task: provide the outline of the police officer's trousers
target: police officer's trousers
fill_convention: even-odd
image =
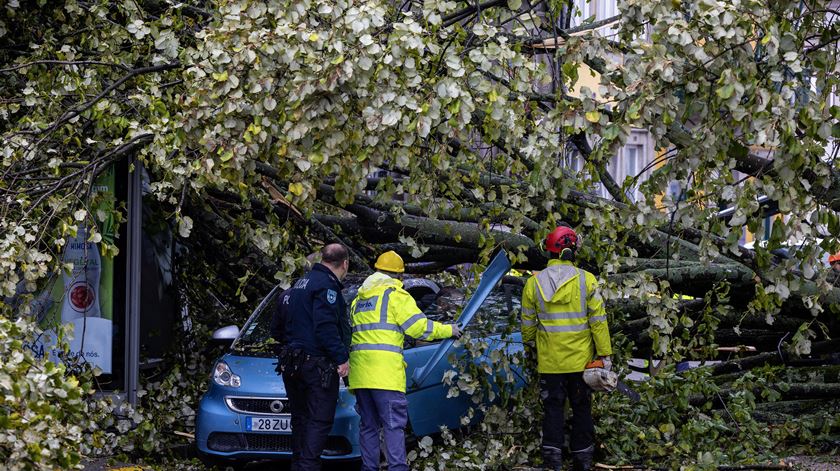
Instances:
[[[310,358],[303,361],[298,371],[291,375],[284,373],[284,382],[289,400],[292,430],[292,471],[316,471],[321,469],[320,457],[324,449],[329,433],[332,429],[338,396],[339,378],[336,371],[324,376],[328,381],[322,382],[325,360],[320,358]]]
[[[565,420],[564,413],[565,401],[568,397],[572,410],[572,430],[569,447],[575,461],[585,455],[591,457],[594,446],[594,424],[591,411],[591,390],[585,383],[581,372],[564,374],[540,374],[540,391],[544,411],[542,445],[545,462],[549,467],[561,465],[561,451],[564,446],[564,434]]]

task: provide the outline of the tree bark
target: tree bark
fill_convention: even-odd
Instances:
[[[796,384],[774,385],[767,386],[777,391],[784,400],[821,399],[835,399],[840,396],[840,383],[794,383]],[[689,403],[696,406],[711,400],[716,407],[724,407],[720,400],[736,394],[743,390],[738,389],[725,389],[720,391],[719,397],[714,398],[698,395],[690,396]],[[757,398],[761,398],[762,389],[757,388],[752,391]]]
[[[790,361],[786,354],[783,359],[778,352],[767,352],[718,364],[713,367],[713,375],[719,375],[736,372],[745,371],[758,367],[768,365],[779,365]],[[812,343],[811,351],[812,355],[818,355],[826,353],[833,353],[840,350],[840,339],[833,339]]]

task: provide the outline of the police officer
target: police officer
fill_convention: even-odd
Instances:
[[[277,370],[278,374],[282,374],[282,359],[285,355],[285,351],[287,347],[286,326],[286,321],[288,314],[292,286],[279,294],[276,299],[274,309],[270,323],[270,332],[271,336],[275,341],[274,350],[279,360]],[[310,272],[313,266],[320,257],[320,252],[314,252],[306,257],[304,268],[304,276]]]
[[[361,416],[360,429],[360,444],[362,456],[362,471],[379,470],[380,446],[380,431],[383,432],[389,471],[407,471],[404,431],[408,421],[407,412],[405,363],[402,352],[405,335],[424,340],[433,340],[461,336],[457,325],[444,325],[426,318],[398,278],[404,271],[404,262],[396,252],[390,251],[380,255],[375,264],[376,272],[365,280],[351,306],[352,342],[350,357],[351,371],[349,388],[356,394],[357,410]]]
[[[544,414],[542,433],[542,449],[545,465],[550,470],[562,470],[562,448],[564,444],[564,403],[568,397],[572,408],[572,431],[570,446],[575,471],[591,470],[594,450],[594,425],[591,413],[591,390],[584,381],[582,372],[595,355],[604,360],[605,368],[609,369],[611,352],[610,337],[603,302],[596,292],[598,284],[594,275],[575,267],[573,263],[579,244],[578,234],[563,222],[546,238],[546,248],[552,255],[547,268],[527,280],[522,297],[522,339],[528,350],[532,349],[536,340],[537,363]]]
[[[287,344],[286,352],[282,360],[284,381],[289,401],[292,425],[292,471],[320,470],[320,458],[333,423],[338,398],[339,378],[347,376],[349,368],[349,353],[350,331],[345,302],[341,293],[343,280],[349,269],[348,249],[339,244],[328,244],[321,251],[321,263],[316,263],[308,274],[295,282],[288,294],[285,336]]]

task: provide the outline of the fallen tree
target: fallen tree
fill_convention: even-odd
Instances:
[[[585,238],[579,264],[599,276],[621,356],[663,358],[662,375],[679,360],[719,358],[718,347],[754,346],[759,351],[714,366],[713,374],[746,376],[769,365],[786,366],[785,375],[806,367],[831,375],[837,345],[840,290],[821,261],[840,248],[840,169],[835,158],[838,110],[830,100],[837,81],[834,15],[813,2],[625,2],[616,18],[578,21],[572,3],[532,2],[339,2],[207,1],[67,2],[37,6],[10,2],[0,18],[0,175],[0,292],[4,317],[25,317],[46,276],[59,273],[64,243],[85,225],[95,240],[105,220],[124,221],[126,209],[117,202],[107,215],[94,210],[96,177],[121,158],[148,172],[147,203],[176,234],[191,263],[178,274],[196,312],[209,312],[226,303],[232,315],[200,317],[203,329],[244,317],[252,303],[277,284],[287,285],[301,270],[305,256],[329,241],[341,241],[352,250],[352,270],[364,274],[381,251],[397,250],[415,273],[433,274],[460,263],[485,264],[494,252],[504,247],[518,269],[539,270],[546,264],[540,241],[559,220],[571,222]],[[654,161],[618,181],[610,162],[635,131],[647,132]],[[530,443],[493,459],[502,467],[536,454]],[[631,460],[624,437],[610,435],[613,461]],[[744,460],[743,451],[703,456],[711,463],[736,463]],[[648,458],[688,459],[689,453],[660,446]],[[731,434],[745,440],[760,432],[752,422]],[[811,391],[832,391],[800,380],[803,401]],[[704,404],[713,392],[685,385]],[[741,239],[746,230],[763,243],[746,248]],[[638,418],[616,404],[614,420]],[[740,384],[722,395],[756,390],[753,384]],[[103,252],[116,253],[117,241],[102,240]],[[765,217],[774,210],[782,214],[766,229]],[[778,250],[794,246],[789,259],[777,256]]]

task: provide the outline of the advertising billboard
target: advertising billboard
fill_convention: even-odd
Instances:
[[[37,356],[48,355],[54,361],[58,360],[54,347],[56,340],[57,325],[73,325],[73,335],[69,342],[71,356],[80,362],[86,362],[108,374],[112,372],[114,299],[114,252],[103,249],[114,246],[116,225],[112,215],[115,198],[115,169],[113,164],[107,171],[98,177],[92,190],[88,210],[77,226],[76,235],[67,239],[63,247],[62,262],[64,268],[61,274],[51,279],[34,303],[33,314],[37,316],[44,333],[33,348]]]

